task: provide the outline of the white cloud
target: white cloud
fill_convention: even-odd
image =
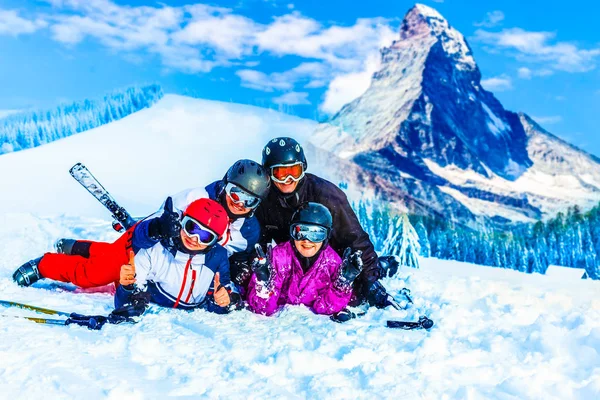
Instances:
[[[512,88],[512,82],[511,78],[505,75],[498,76],[482,80],[481,84],[485,89],[489,91],[493,91],[497,92],[511,90]]]
[[[531,118],[540,124],[555,124],[560,122],[563,120],[561,116],[541,116],[537,117],[535,116],[531,116]]]
[[[505,49],[513,52],[514,56],[519,60],[537,63],[543,63],[546,69],[551,69],[569,72],[586,72],[596,67],[596,58],[600,53],[600,48],[586,49],[579,48],[575,44],[564,42],[553,42],[557,34],[550,32],[532,32],[517,28],[503,30],[499,32],[490,32],[478,29],[475,33],[474,39],[492,46],[496,49]]]
[[[522,67],[518,69],[518,76],[523,79],[531,79],[533,73],[532,73],[531,69],[524,67]]]
[[[373,54],[367,60],[362,71],[341,74],[335,77],[330,83],[327,91],[324,96],[324,101],[320,106],[320,110],[328,114],[333,114],[338,111],[346,104],[362,95],[369,87],[373,73],[380,69],[380,58]]]
[[[260,26],[253,21],[243,16],[227,14],[222,14],[218,15],[206,15],[205,18],[195,20],[189,23],[181,30],[174,33],[171,37],[174,42],[189,45],[207,45],[213,47],[218,51],[223,52],[227,57],[238,58],[252,53],[253,37],[256,32],[260,29]]]
[[[23,34],[31,34],[38,30],[47,26],[47,22],[40,18],[33,20],[26,19],[19,16],[18,12],[14,10],[6,10],[0,9],[0,35],[6,35],[17,36]]]
[[[549,76],[553,74],[554,73],[552,70],[548,69],[531,70],[530,68],[524,67],[520,67],[518,70],[518,76],[523,79],[530,79],[535,76],[541,77],[545,76]]]
[[[246,69],[243,70],[236,71],[236,75],[238,75],[242,82],[242,86],[263,91],[272,91],[275,89],[290,89],[293,87],[293,83],[288,80],[276,78],[280,75],[272,74],[269,75],[259,71]]]
[[[73,47],[85,40],[93,40],[110,49],[120,53],[127,59],[139,59],[147,55],[157,55],[167,70],[175,70],[187,73],[206,73],[217,67],[229,67],[236,66],[245,68],[236,72],[243,86],[265,91],[285,90],[292,91],[298,86],[307,89],[325,87],[334,81],[325,97],[328,104],[325,109],[332,110],[332,104],[349,102],[369,78],[373,70],[363,61],[379,55],[379,49],[390,43],[397,35],[385,18],[360,18],[353,25],[342,26],[331,23],[322,23],[299,13],[285,2],[278,8],[287,14],[276,16],[269,22],[258,22],[231,9],[198,3],[174,7],[164,5],[148,6],[130,6],[117,4],[114,0],[44,0],[52,5],[51,12],[45,14],[52,39],[68,46]],[[292,56],[300,58],[298,65],[290,70],[271,73],[259,70],[257,59],[259,55],[278,57]],[[345,90],[338,90],[339,82],[347,82]]]
[[[298,105],[310,104],[308,97],[309,94],[306,92],[289,92],[274,98],[272,100],[275,104]]]
[[[498,25],[504,20],[505,16],[503,12],[498,10],[487,12],[486,16],[483,21],[474,23],[475,26],[479,26],[486,27],[490,28]]]
[[[268,91],[272,91],[275,89],[291,89],[295,84],[301,83],[306,88],[315,88],[325,86],[329,78],[329,71],[327,67],[321,63],[313,62],[303,63],[292,69],[284,72],[277,72],[268,74],[255,70],[245,69],[237,71],[236,74],[240,77],[242,86],[259,90]]]

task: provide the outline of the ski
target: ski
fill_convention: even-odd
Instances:
[[[106,323],[113,324],[119,324],[125,322],[135,323],[135,320],[126,316],[120,315],[114,312],[107,316],[97,315],[92,316],[75,313],[68,313],[51,309],[44,308],[26,304],[2,300],[0,300],[0,305],[8,308],[13,307],[32,311],[43,314],[68,317],[64,319],[53,319],[38,317],[1,315],[4,317],[11,317],[25,319],[36,323],[43,324],[60,325],[64,326],[73,324],[86,327],[91,330],[100,330]]]
[[[100,183],[87,168],[86,166],[81,163],[76,163],[69,171],[72,177],[76,180],[91,194],[110,211],[114,219],[125,229],[127,229],[134,225],[136,221],[124,208],[120,206],[110,194]],[[113,223],[113,228],[118,231],[120,231],[119,226]]]
[[[421,316],[418,321],[404,321],[388,320],[386,324],[387,328],[401,329],[406,330],[423,329],[428,330],[432,328],[434,324],[432,320],[425,316]]]

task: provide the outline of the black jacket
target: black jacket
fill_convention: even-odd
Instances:
[[[281,193],[275,186],[271,189],[268,196],[258,207],[255,214],[262,228],[261,238],[259,243],[264,246],[273,240],[278,244],[290,240],[289,229],[292,216],[297,207],[301,204],[308,201],[321,203],[329,209],[333,218],[333,227],[332,236],[329,243],[341,257],[345,248],[349,247],[355,250],[362,250],[362,257],[364,265],[363,273],[358,278],[365,287],[362,291],[367,288],[379,278],[378,258],[368,234],[363,230],[344,192],[331,182],[308,173],[299,183],[294,193],[288,195]]]

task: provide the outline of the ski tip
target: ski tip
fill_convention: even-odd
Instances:
[[[73,172],[81,169],[86,167],[80,162],[78,162],[72,166],[69,170],[69,172]]]

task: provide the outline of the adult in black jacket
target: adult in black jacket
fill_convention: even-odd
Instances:
[[[377,281],[382,273],[374,247],[368,235],[362,228],[344,192],[331,182],[306,172],[307,164],[303,149],[294,139],[285,137],[272,139],[263,149],[263,166],[269,170],[273,185],[266,198],[258,207],[255,214],[262,228],[260,243],[264,246],[273,240],[278,244],[290,240],[290,224],[293,213],[302,204],[309,201],[322,204],[330,210],[333,218],[332,235],[329,242],[333,249],[341,256],[346,248],[362,251],[363,271],[354,283],[354,291],[359,300],[365,299],[373,283]]]

